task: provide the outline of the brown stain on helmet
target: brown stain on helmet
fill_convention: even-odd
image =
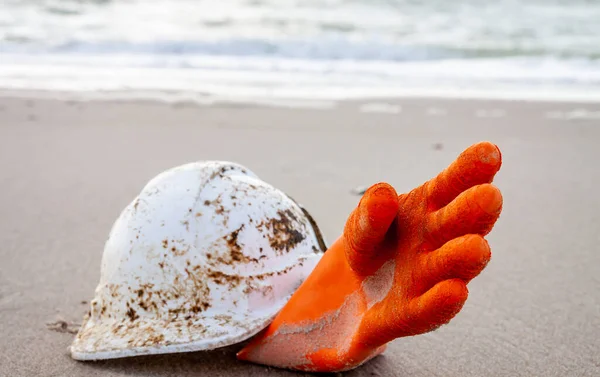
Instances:
[[[229,284],[232,288],[237,287],[241,282],[243,278],[238,275],[233,275],[227,274],[219,271],[207,270],[207,276],[217,284],[222,285]]]
[[[288,252],[294,248],[306,238],[305,234],[300,230],[305,230],[306,226],[304,222],[299,221],[297,216],[289,209],[277,211],[278,218],[272,218],[268,220],[264,220],[256,226],[265,233],[271,247],[279,253]],[[267,228],[268,232],[264,232],[263,228]]]
[[[236,262],[248,262],[249,260],[242,251],[242,246],[238,243],[238,239],[239,233],[245,228],[243,223],[239,228],[224,237],[225,240],[229,249],[230,263],[228,264],[232,264]]]

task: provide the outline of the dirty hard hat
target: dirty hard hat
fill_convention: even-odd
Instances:
[[[248,169],[238,164],[221,161],[205,161],[183,165],[166,171],[153,178],[133,201],[123,210],[111,229],[102,257],[100,277],[90,309],[71,346],[71,357],[80,360],[94,360],[140,355],[205,350],[233,344],[248,339],[266,326],[310,273],[327,247],[315,223],[305,210],[286,194],[260,179]]]

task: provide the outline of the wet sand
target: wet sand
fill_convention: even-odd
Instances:
[[[0,97],[0,323],[0,376],[297,376],[304,375],[235,361],[237,346],[215,351],[80,363],[69,358],[68,347],[98,282],[103,244],[118,214],[152,176],[172,166],[200,159],[224,159],[242,163],[269,182],[289,193],[311,211],[330,243],[339,235],[346,217],[359,200],[353,189],[386,180],[403,192],[434,176],[472,143],[485,139],[496,143],[503,153],[503,167],[494,183],[504,192],[504,212],[489,238],[493,259],[481,276],[470,283],[470,296],[463,310],[451,323],[430,334],[395,340],[384,354],[345,376],[600,376],[600,195],[600,118],[600,105],[589,104],[402,99],[387,103],[346,102],[331,109],[292,109],[236,104],[209,106],[147,102],[88,102]],[[59,321],[76,324],[63,327]]]

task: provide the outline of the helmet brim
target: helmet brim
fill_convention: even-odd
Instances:
[[[70,349],[72,358],[78,360],[101,360],[136,356],[209,350],[238,343],[248,339],[264,329],[271,321],[276,313],[268,316],[256,317],[243,316],[238,313],[234,315],[219,315],[215,317],[199,317],[192,319],[177,318],[172,320],[137,319],[133,322],[128,319],[108,322],[94,322],[87,315]]]

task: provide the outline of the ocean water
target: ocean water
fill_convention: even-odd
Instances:
[[[0,88],[96,93],[185,93],[189,96],[215,96],[253,98],[335,99],[368,97],[422,96],[600,100],[600,0],[293,0],[1,0],[0,5]]]

